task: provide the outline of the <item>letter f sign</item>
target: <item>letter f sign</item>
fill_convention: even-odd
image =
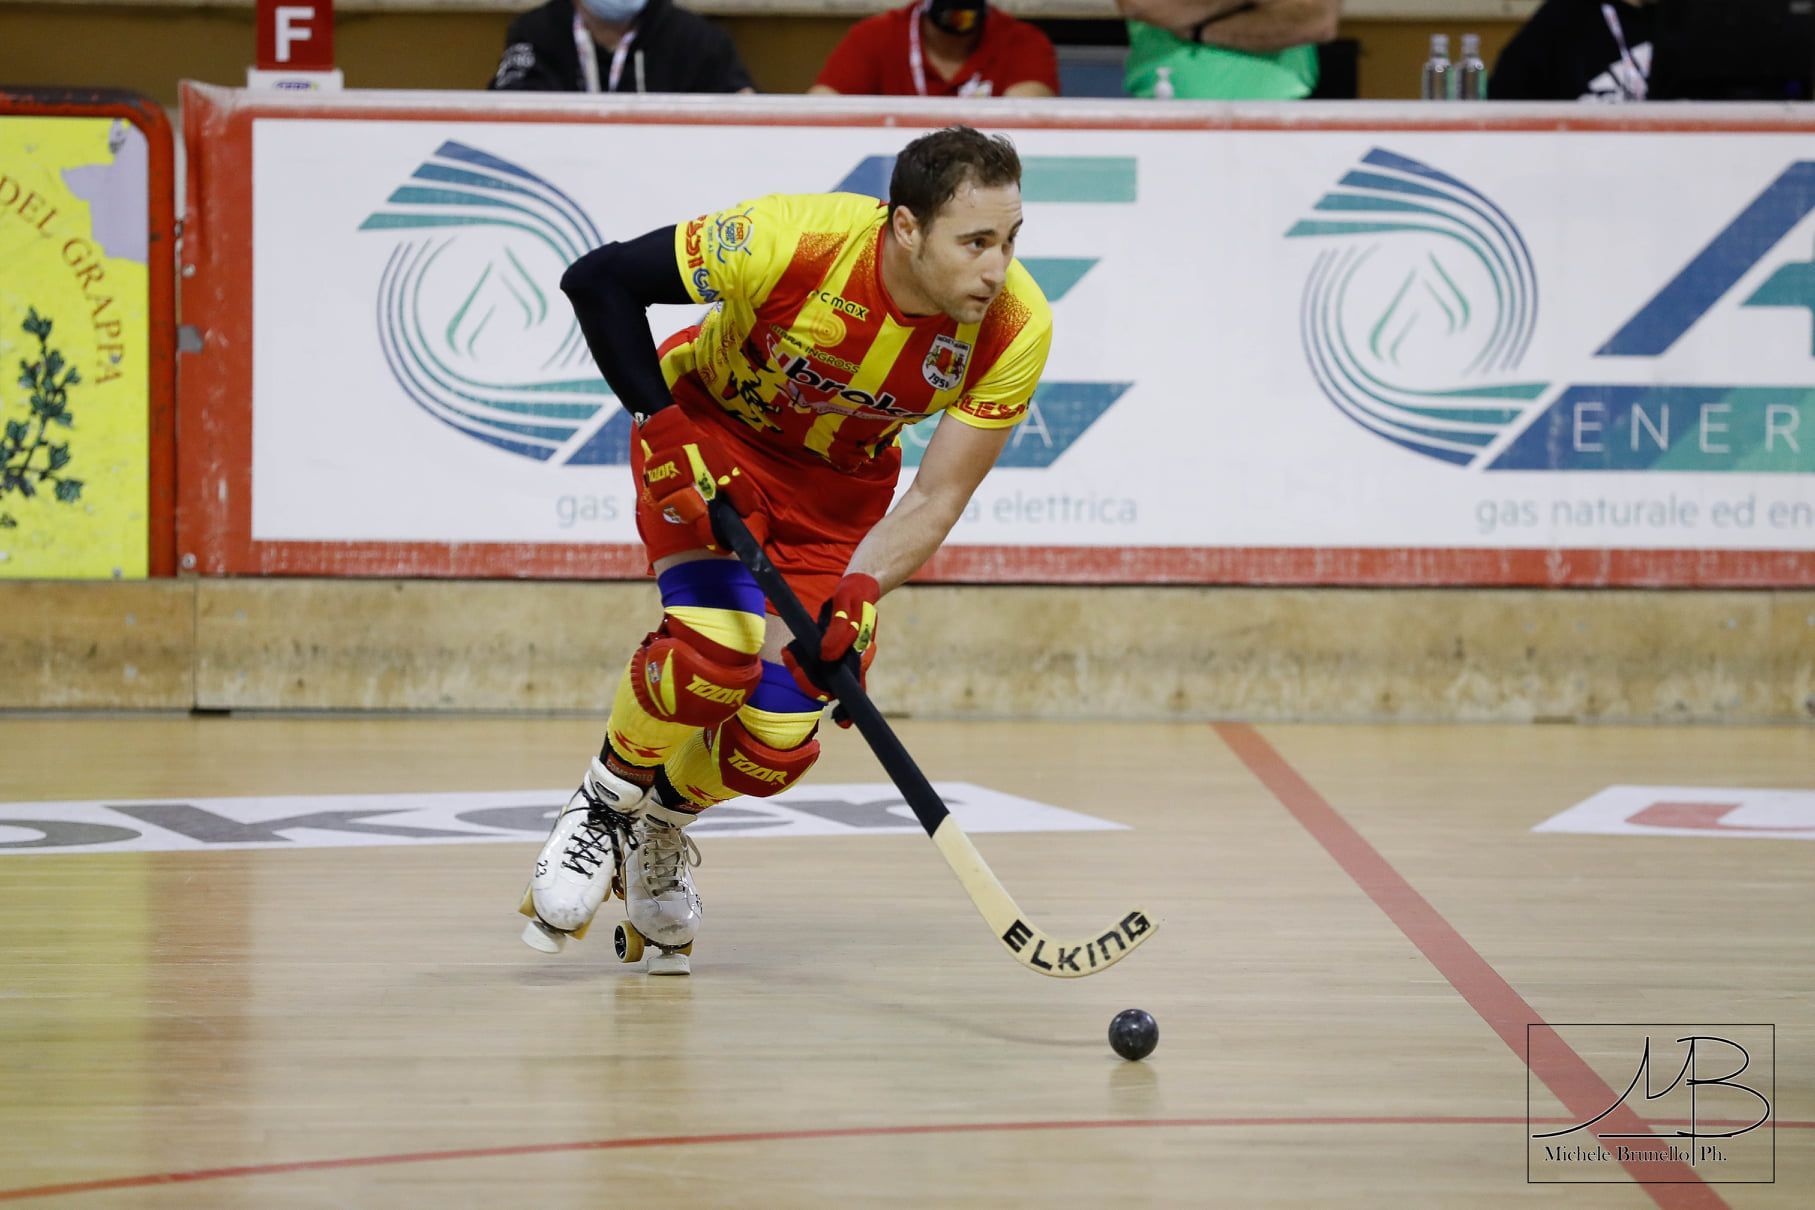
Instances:
[[[331,0],[258,0],[256,59],[260,70],[325,71],[333,68],[333,17]]]
[[[284,5],[275,9],[276,35],[275,58],[279,64],[290,65],[292,44],[310,40],[312,36],[307,24],[314,16],[314,7],[305,5]]]

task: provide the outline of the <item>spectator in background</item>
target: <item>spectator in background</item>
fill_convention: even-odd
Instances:
[[[497,90],[638,93],[753,93],[752,81],[727,33],[669,0],[549,0],[513,19],[507,31],[507,45],[489,89]]]
[[[1601,0],[1546,0],[1502,51],[1489,77],[1489,96],[1493,99],[1530,100],[1646,100],[1653,65],[1655,13],[1652,0],[1605,2]]]
[[[1051,42],[1041,30],[979,0],[915,0],[904,7],[877,14],[858,22],[833,50],[808,93],[913,96],[970,96],[1046,97],[1058,94],[1057,56]]]
[[[1318,80],[1316,44],[1335,38],[1341,0],[1116,0],[1121,14],[1128,19],[1130,48],[1125,71],[1125,87],[1130,96],[1153,97],[1163,67],[1174,97],[1195,99],[1254,100],[1298,99],[1310,95]]]

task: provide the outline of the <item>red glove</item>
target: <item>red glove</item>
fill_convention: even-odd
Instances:
[[[821,702],[831,700],[833,693],[815,677],[823,674],[825,666],[840,663],[849,652],[857,652],[859,684],[864,684],[875,655],[875,638],[880,585],[874,577],[858,572],[842,577],[833,595],[822,608],[819,619],[823,635],[816,659],[799,659],[793,642],[783,652],[784,662],[803,691]],[[834,713],[834,721],[845,727],[850,727],[850,719],[841,712]]]
[[[716,441],[699,430],[676,405],[657,410],[640,425],[639,436],[644,448],[643,480],[657,507],[672,521],[689,526],[705,549],[719,550],[710,522],[706,501],[722,492],[739,514],[745,517],[758,542],[763,542],[767,528],[759,516],[760,501],[749,479]]]
[[[839,661],[847,651],[854,650],[861,656],[868,654],[873,644],[877,622],[877,606],[881,593],[879,582],[868,574],[850,573],[842,578],[822,613],[830,618],[822,618],[823,636],[819,653],[821,659],[829,664]]]

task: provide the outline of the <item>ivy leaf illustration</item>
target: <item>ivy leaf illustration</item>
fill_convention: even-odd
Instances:
[[[67,465],[71,458],[67,443],[53,444],[49,451],[49,470],[54,472]]]
[[[64,503],[71,503],[79,499],[84,484],[82,480],[64,479],[56,483],[55,493],[57,500]]]
[[[28,422],[17,420],[7,420],[5,428],[7,441],[16,446],[23,445],[28,433]]]

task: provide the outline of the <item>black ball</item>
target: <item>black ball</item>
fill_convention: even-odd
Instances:
[[[1110,1022],[1108,1036],[1110,1044],[1117,1054],[1130,1061],[1138,1061],[1151,1054],[1158,1044],[1158,1025],[1151,1014],[1143,1010],[1130,1008],[1119,1013]]]

